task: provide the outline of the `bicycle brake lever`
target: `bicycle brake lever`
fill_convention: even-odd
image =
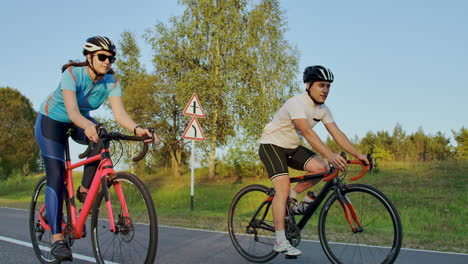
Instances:
[[[368,155],[367,153],[367,158],[370,164],[369,165],[370,168],[369,169],[372,175],[374,172],[375,165],[373,157],[371,153],[369,153]]]
[[[155,132],[154,128],[149,128],[149,130],[151,134],[152,138],[152,142],[151,143],[153,151],[156,151]]]

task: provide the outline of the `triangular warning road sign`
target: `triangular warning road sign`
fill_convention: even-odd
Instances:
[[[185,115],[187,115],[199,117],[205,117],[205,114],[199,100],[197,95],[194,93],[186,106],[183,113]]]
[[[204,135],[200,125],[196,117],[193,117],[186,128],[184,132],[182,137],[186,139],[201,140],[203,141],[206,140],[205,135]]]

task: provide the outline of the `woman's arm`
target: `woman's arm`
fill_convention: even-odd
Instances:
[[[151,132],[147,129],[139,127],[136,123],[128,114],[125,109],[121,96],[113,96],[109,98],[111,107],[114,117],[119,124],[133,133],[135,132],[136,135],[139,136],[147,135],[151,137],[152,136]],[[155,141],[159,141],[158,140],[155,134]]]
[[[66,110],[69,117],[72,122],[76,125],[84,130],[86,136],[91,140],[95,142],[99,140],[97,133],[94,123],[82,115],[79,110],[75,91],[63,89],[62,94]]]

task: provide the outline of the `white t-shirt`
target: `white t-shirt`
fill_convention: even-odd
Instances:
[[[326,105],[315,105],[307,93],[303,93],[289,98],[276,114],[271,122],[266,125],[263,131],[261,139],[258,141],[262,144],[273,144],[285,148],[291,149],[299,147],[301,134],[300,131],[296,130],[292,120],[297,119],[306,119],[311,127],[312,129],[318,122],[322,121],[324,124],[334,122],[331,112]]]

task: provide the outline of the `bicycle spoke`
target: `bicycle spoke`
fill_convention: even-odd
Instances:
[[[399,227],[400,225],[396,210],[390,204],[387,198],[383,198],[383,194],[371,187],[362,185],[350,185],[344,194],[351,203],[356,213],[357,218],[362,224],[363,230],[356,233],[352,232],[349,225],[344,216],[342,208],[337,201],[335,196],[329,197],[324,207],[328,210],[322,210],[319,222],[319,231],[322,246],[327,256],[334,263],[386,263],[396,258],[401,242],[401,229],[396,229],[395,226]],[[395,246],[397,249],[393,250]]]
[[[107,220],[96,220],[100,218],[108,218],[105,208],[105,202],[102,198],[102,194],[99,198],[100,202],[93,209],[92,225],[97,228],[92,228],[93,232],[93,242],[96,248],[95,255],[97,255],[97,259],[108,260],[121,263],[140,263],[153,262],[147,258],[154,259],[155,255],[157,238],[152,238],[152,234],[157,233],[157,224],[153,205],[149,194],[145,193],[144,188],[140,181],[134,176],[128,173],[120,173],[115,176],[115,181],[119,181],[129,213],[128,217],[124,216],[124,212],[114,187],[109,188],[109,193],[111,198],[113,214],[116,230],[115,232],[109,232],[109,229],[99,225],[99,221],[109,221]],[[101,206],[101,210],[97,209]]]
[[[274,245],[273,219],[271,211],[269,207],[270,202],[265,202],[268,195],[269,188],[259,185],[252,185],[243,189],[234,199],[230,209],[228,222],[229,228],[229,233],[232,241],[238,252],[247,259],[254,262],[265,262],[275,257],[278,254],[272,250]],[[266,229],[271,227],[271,231]]]

